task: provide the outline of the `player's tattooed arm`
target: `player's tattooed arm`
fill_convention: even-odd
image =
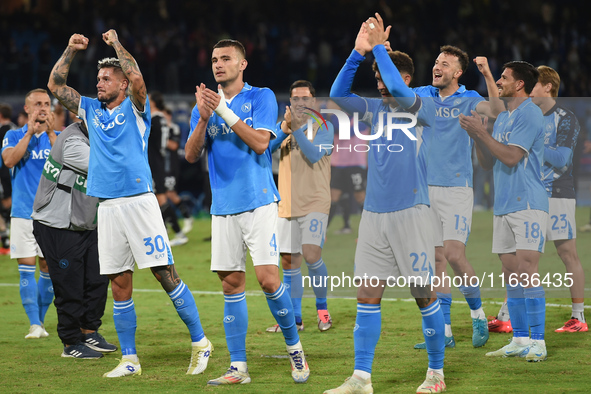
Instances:
[[[164,290],[169,293],[173,291],[180,283],[180,279],[177,273],[173,263],[173,265],[160,266],[156,267],[151,267],[151,270],[156,279],[160,282]]]
[[[116,31],[112,29],[103,34],[103,39],[106,43],[114,48],[116,52],[122,69],[130,83],[131,99],[139,110],[143,111],[144,109],[147,97],[147,92],[143,76],[135,59],[122,45],[118,39]]]
[[[69,110],[77,114],[80,102],[80,94],[74,89],[66,85],[71,63],[78,50],[85,50],[88,44],[88,39],[82,35],[78,34],[73,34],[70,39],[67,47],[62,55],[56,63],[51,71],[49,80],[47,86],[54,96]]]

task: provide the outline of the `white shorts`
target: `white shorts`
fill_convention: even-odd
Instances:
[[[459,241],[466,244],[470,233],[473,207],[473,189],[469,187],[451,187],[429,186],[429,196],[434,224],[435,247],[443,246],[444,241],[451,240]]]
[[[246,250],[249,249],[254,266],[263,265],[279,265],[279,258],[280,250],[277,237],[278,203],[272,203],[247,212],[231,215],[213,215],[212,220],[211,271],[246,271]]]
[[[33,234],[33,219],[15,218],[11,218],[10,235],[10,245],[11,259],[35,257],[38,256],[42,259],[44,257],[40,247],[39,247]]]
[[[549,198],[549,218],[547,228],[546,237],[548,241],[566,240],[575,239],[576,237],[576,224],[575,220],[576,200],[574,199],[562,198]]]
[[[313,212],[305,216],[294,218],[278,218],[278,232],[279,244],[281,253],[302,253],[302,245],[314,245],[323,247],[326,233],[326,227],[328,220],[328,215],[323,213]]]
[[[494,217],[493,222],[493,235],[492,252],[499,254],[516,252],[516,250],[528,250],[537,251],[543,253],[545,242],[545,231],[547,224],[548,215],[545,211],[528,209]]]
[[[98,211],[98,246],[100,269],[100,273],[104,275],[120,273],[129,270],[134,272],[134,260],[140,269],[174,264],[167,232],[157,200],[153,193],[145,193],[136,196],[109,199],[99,203]]]
[[[355,276],[377,277],[381,280],[388,280],[389,275],[395,278],[402,276],[407,278],[407,283],[428,284],[434,272],[434,254],[433,235],[431,229],[432,220],[429,207],[425,205],[419,205],[399,211],[386,213],[375,213],[364,210],[359,227],[359,236],[355,256]],[[415,277],[421,277],[420,281],[416,281]]]

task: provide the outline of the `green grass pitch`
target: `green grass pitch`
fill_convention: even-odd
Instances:
[[[293,384],[282,335],[265,333],[265,328],[275,324],[250,265],[247,274],[247,299],[249,311],[249,329],[247,339],[248,362],[252,383],[236,387],[206,387],[207,380],[221,375],[230,364],[223,331],[223,299],[218,277],[209,271],[210,243],[202,240],[211,233],[209,220],[197,220],[190,235],[190,243],[173,250],[177,268],[181,277],[194,293],[204,329],[216,348],[205,373],[197,376],[185,376],[190,358],[190,338],[167,296],[148,270],[136,271],[134,278],[134,299],[138,318],[137,347],[144,375],[117,379],[102,379],[102,374],[115,367],[120,353],[110,354],[99,360],[78,360],[60,357],[62,346],[56,332],[57,317],[52,304],[45,320],[50,338],[35,340],[23,340],[29,326],[19,298],[17,263],[1,255],[0,304],[2,313],[0,321],[0,371],[1,391],[6,393],[123,392],[150,392],[165,393],[233,391],[245,393],[320,393],[326,389],[337,387],[352,373],[354,364],[353,339],[356,305],[354,289],[335,289],[328,304],[335,326],[323,334],[316,329],[316,317],[313,297],[306,297],[303,302],[305,330],[300,336],[312,371],[308,384]],[[457,347],[446,351],[445,380],[450,393],[482,392],[486,393],[533,392],[543,393],[588,392],[589,386],[591,333],[561,334],[554,333],[570,316],[570,299],[566,288],[546,287],[548,303],[556,306],[547,306],[546,337],[549,359],[542,363],[528,363],[521,359],[486,359],[484,353],[504,346],[510,338],[510,334],[492,334],[485,347],[474,349],[471,344],[471,326],[468,307],[455,289],[452,308],[452,325]],[[412,349],[414,344],[422,341],[420,312],[406,289],[386,289],[382,306],[382,333],[376,351],[372,377],[375,392],[412,393],[423,381],[427,366],[426,352]],[[489,278],[482,290],[486,315],[496,315],[504,293],[499,279],[500,261],[491,253],[492,217],[491,212],[476,212],[466,254],[479,275],[493,273],[492,289]],[[333,234],[342,224],[337,217],[329,229],[323,256],[331,275],[352,275],[356,234],[344,235]],[[586,288],[591,289],[591,233],[579,233],[577,239],[579,255],[586,272]],[[564,267],[552,244],[547,244],[540,265],[540,273],[564,273]],[[112,317],[112,299],[110,294],[101,332],[111,342],[118,343]],[[586,224],[590,208],[578,208],[577,213],[578,224]]]

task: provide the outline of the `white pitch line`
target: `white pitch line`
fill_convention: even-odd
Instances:
[[[219,291],[191,291],[192,294],[197,295],[223,295],[223,292]],[[382,301],[393,302],[401,301],[404,302],[415,302],[415,298],[383,298]],[[133,289],[134,292],[153,293],[159,293],[163,291],[162,289]],[[264,296],[263,291],[247,291],[246,296]],[[546,306],[551,307],[572,307],[572,305],[562,304],[546,303]],[[8,283],[0,283],[0,287],[18,287],[20,284]],[[332,299],[339,299],[356,300],[356,297],[328,297]],[[502,305],[504,302],[494,301],[483,301],[486,303],[491,304]],[[451,301],[456,304],[467,304],[467,301]],[[591,305],[585,305],[584,309],[591,309]],[[585,291],[591,291],[591,289],[585,289]]]

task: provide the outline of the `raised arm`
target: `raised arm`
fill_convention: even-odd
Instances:
[[[117,54],[122,70],[130,83],[131,98],[130,98],[138,110],[144,111],[144,109],[147,97],[147,92],[143,76],[136,61],[133,57],[122,45],[119,41],[116,30],[112,29],[102,35],[103,40],[109,45],[113,47]]]
[[[332,85],[330,92],[330,96],[339,107],[350,113],[356,112],[364,114],[367,109],[366,101],[350,91],[351,89],[355,75],[359,66],[365,59],[364,55],[372,49],[367,40],[367,32],[362,24],[356,38],[354,48],[343,67],[340,71]]]
[[[480,102],[476,107],[476,111],[480,114],[492,118],[496,118],[499,114],[505,110],[505,106],[503,102],[499,97],[499,93],[498,88],[489,67],[487,57],[479,56],[474,59],[474,63],[477,65],[479,70],[485,78],[489,100]]]
[[[417,98],[416,94],[407,86],[398,69],[392,61],[385,45],[388,39],[391,26],[384,28],[384,23],[380,15],[377,12],[374,17],[369,18],[364,24],[365,28],[368,33],[368,41],[372,49],[382,80],[389,92],[404,109],[411,109],[416,104],[420,105],[420,101]]]
[[[69,73],[71,63],[76,53],[81,50],[86,50],[88,43],[88,38],[80,34],[73,34],[70,38],[68,45],[61,57],[58,60],[51,71],[49,80],[47,86],[54,96],[69,110],[77,114],[80,102],[80,94],[72,88],[66,85],[67,77]]]

